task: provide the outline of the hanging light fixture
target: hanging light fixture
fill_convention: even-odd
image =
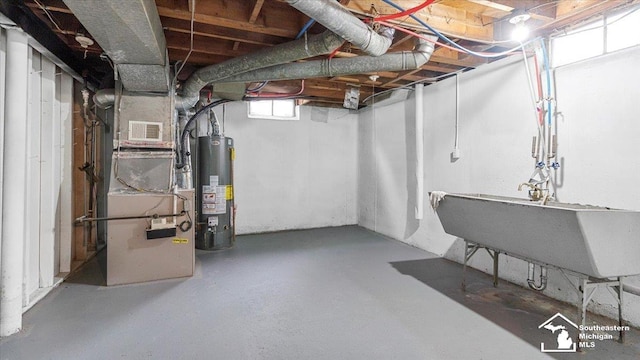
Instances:
[[[509,19],[509,22],[514,25],[514,29],[512,33],[512,40],[519,42],[523,41],[527,38],[529,34],[529,29],[524,23],[531,18],[530,14],[524,10],[515,10]]]

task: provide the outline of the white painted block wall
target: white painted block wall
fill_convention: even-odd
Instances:
[[[536,134],[535,120],[521,55],[483,66],[460,76],[460,106],[459,111],[461,160],[450,162],[450,155],[454,145],[455,107],[455,79],[451,78],[426,87],[424,96],[425,120],[425,190],[478,193],[523,197],[527,195],[517,192],[517,185],[528,180],[533,170],[533,161],[530,156],[531,137]],[[638,120],[640,92],[640,72],[636,69],[640,60],[640,48],[636,47],[615,53],[558,68],[555,72],[558,108],[558,151],[563,166],[557,178],[559,184],[558,197],[562,201],[640,210],[640,198],[637,194],[637,185],[640,181],[640,124]],[[420,222],[413,219],[415,141],[412,132],[415,98],[404,102],[363,111],[359,116],[358,223],[362,226],[462,263],[463,243],[452,236],[445,234],[435,213],[425,208],[425,218]],[[574,303],[579,299],[569,283],[556,270],[550,270],[547,296]],[[526,287],[526,262],[503,256],[500,264],[502,277]],[[590,310],[617,317],[617,305],[609,293],[604,291],[596,296]],[[640,298],[628,294],[625,318],[633,324],[640,325]],[[480,252],[471,262],[472,266],[490,273],[492,264],[488,255]],[[637,285],[639,279],[635,278],[630,281]]]
[[[302,107],[299,121],[268,120],[248,118],[246,103],[237,102],[225,104],[225,135],[234,138],[236,152],[234,189],[238,208],[236,221],[237,233],[242,234],[297,229],[357,224],[357,144],[358,114],[351,114],[346,110]],[[219,119],[223,119],[222,106],[215,109]]]

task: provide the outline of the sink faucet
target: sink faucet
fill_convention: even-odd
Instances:
[[[537,191],[541,191],[543,190],[539,187],[531,183],[527,182],[526,182],[518,185],[518,191],[522,191],[522,189],[525,185],[526,186],[532,189],[530,190]]]
[[[518,191],[522,191],[523,187],[525,187],[525,186],[530,188],[529,193],[529,198],[533,201],[543,200],[542,201],[543,206],[547,203],[548,199],[548,195],[545,195],[545,190],[544,190],[538,186],[529,182],[525,182],[518,185]]]

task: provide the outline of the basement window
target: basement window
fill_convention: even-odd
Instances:
[[[296,104],[295,100],[291,99],[285,100],[257,100],[248,102],[248,118],[282,120],[299,120],[299,108]]]
[[[552,66],[556,67],[575,62],[600,55],[604,53],[604,24],[603,19],[585,26],[574,29],[563,36],[557,37],[552,39],[552,47],[553,55]]]
[[[606,40],[607,52],[610,52],[626,48],[631,46],[640,44],[640,7],[634,10],[607,17],[607,36]]]
[[[558,36],[552,37],[552,66],[556,67],[612,52],[640,44],[640,6],[630,10],[608,14],[602,18]]]

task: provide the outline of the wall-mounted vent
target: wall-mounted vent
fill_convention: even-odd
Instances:
[[[137,121],[129,121],[129,133],[128,140],[155,141],[162,141],[162,123],[149,122]]]

